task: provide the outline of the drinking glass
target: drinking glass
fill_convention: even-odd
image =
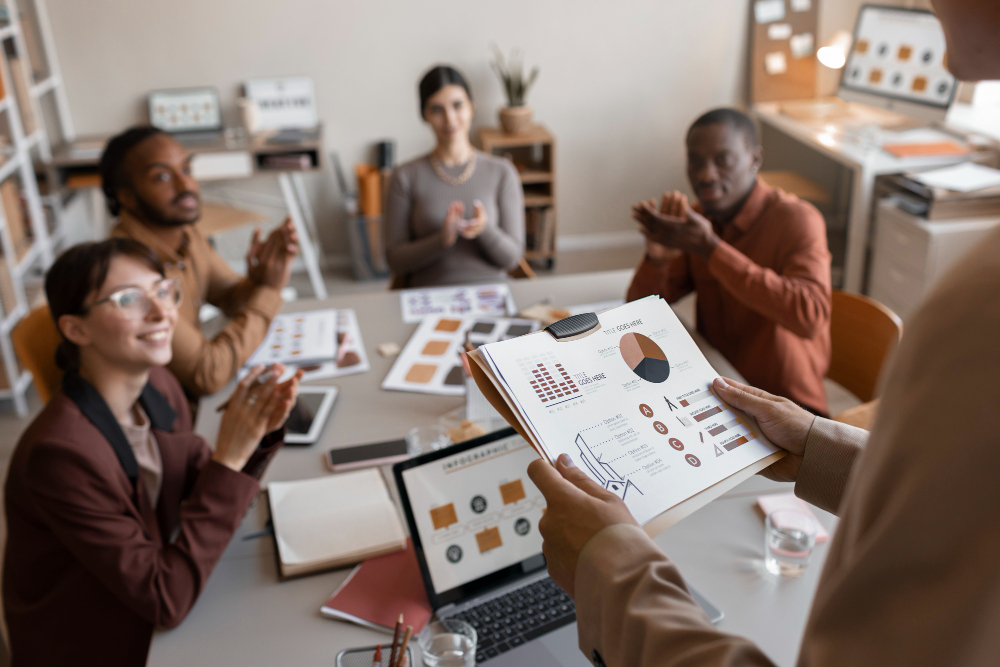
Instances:
[[[418,643],[422,651],[424,667],[473,667],[475,663],[477,636],[475,629],[466,622],[452,618],[445,618],[430,623],[418,636]]]
[[[446,431],[438,424],[427,426],[420,426],[412,428],[406,435],[406,439],[408,446],[408,453],[413,456],[437,450],[450,445],[451,441]]]
[[[773,575],[791,578],[799,577],[805,570],[809,563],[816,540],[817,530],[816,520],[810,515],[796,510],[782,509],[770,513],[766,518],[765,535],[765,568]]]

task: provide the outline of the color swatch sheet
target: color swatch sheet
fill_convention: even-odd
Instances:
[[[263,342],[248,360],[246,365],[250,366],[275,363],[291,364],[309,362],[318,362],[335,359],[337,352],[336,332],[337,328],[337,313],[333,308],[306,312],[278,314],[273,320]]]
[[[407,290],[400,292],[402,318],[405,323],[417,323],[428,317],[446,315],[459,317],[476,316],[487,316],[502,317],[516,314],[516,310],[513,298],[507,285],[503,283]]]
[[[303,381],[319,380],[367,372],[370,367],[356,314],[353,309],[336,309],[336,340],[337,344],[335,356],[325,361],[294,364],[289,364],[283,380],[291,376],[300,367],[305,371]],[[241,378],[249,371],[249,365],[240,370],[239,377]]]
[[[466,318],[444,317],[430,317],[422,320],[393,365],[382,384],[383,389],[447,395],[466,395],[465,372],[459,355],[467,339],[475,347],[485,344],[515,337],[536,331],[540,326],[538,322],[533,320],[482,317]]]
[[[546,332],[482,346],[479,351],[538,446],[552,461],[565,452],[600,485],[622,497],[635,518],[643,524],[674,506],[778,451],[762,434],[751,418],[723,403],[711,392],[711,382],[718,376],[666,302],[653,296],[599,314],[600,329],[575,340],[559,341]]]

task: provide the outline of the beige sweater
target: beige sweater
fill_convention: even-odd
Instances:
[[[911,322],[889,374],[876,423],[866,446],[863,431],[817,418],[808,438],[805,459],[796,487],[796,494],[840,516],[800,649],[800,666],[995,665],[1000,661],[1000,487],[1000,429],[996,424],[1000,397],[1000,232],[996,232],[942,281]],[[768,665],[770,661],[751,641],[717,631],[690,598],[677,568],[640,529],[618,524],[601,531],[583,548],[575,578],[580,646],[586,655],[609,666]]]

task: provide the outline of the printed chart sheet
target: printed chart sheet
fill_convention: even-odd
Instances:
[[[504,283],[405,290],[400,292],[402,318],[404,323],[417,323],[428,317],[445,315],[461,317],[472,316],[488,316],[501,317],[516,314],[516,308],[508,286]]]
[[[600,485],[622,497],[635,518],[643,524],[672,507],[779,450],[763,437],[752,419],[720,401],[709,389],[716,373],[666,302],[654,296],[599,314],[600,329],[575,340],[559,341],[546,332],[485,345],[479,351],[542,450],[552,461],[565,452]]]

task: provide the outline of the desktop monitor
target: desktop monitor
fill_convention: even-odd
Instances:
[[[957,81],[946,68],[945,38],[939,20],[930,11],[864,4],[860,10],[855,29],[852,47],[843,70],[838,96],[843,99],[885,109],[927,121],[943,121],[955,94]]]

